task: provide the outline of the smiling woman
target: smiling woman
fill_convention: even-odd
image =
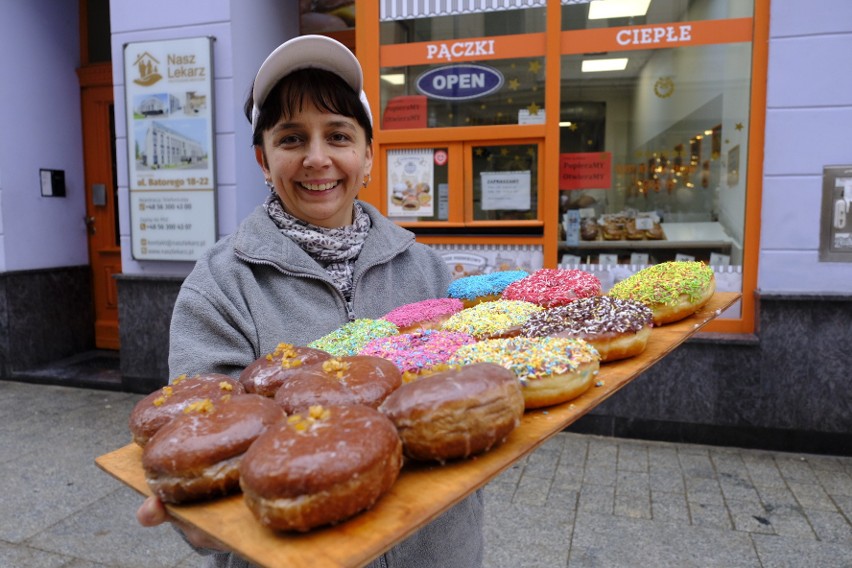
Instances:
[[[446,264],[434,250],[415,242],[414,235],[383,217],[376,208],[355,198],[368,183],[373,163],[371,112],[362,90],[362,70],[355,56],[341,44],[324,36],[300,36],[281,45],[262,63],[244,111],[252,126],[255,157],[271,193],[233,233],[215,244],[182,284],[172,318],[169,359],[171,376],[215,371],[237,377],[242,370],[283,342],[301,347],[357,319],[376,319],[401,305],[445,296],[451,278]],[[376,560],[371,566],[474,568],[482,564],[482,496],[477,492]],[[183,526],[187,540],[208,557],[207,566],[249,566],[245,561]],[[150,498],[136,515],[144,526],[174,521],[156,499]]]
[[[301,100],[315,90],[317,96],[310,97],[323,102],[322,88],[346,86],[338,76],[324,70],[297,70],[283,80],[273,95],[282,97],[284,111],[279,122],[262,134],[262,145],[255,147],[257,161],[285,210],[295,217],[318,226],[329,228],[341,227],[352,223],[353,203],[358,192],[367,182],[372,164],[372,150],[364,130],[355,119],[323,110],[315,103]],[[337,107],[332,100],[328,107]]]

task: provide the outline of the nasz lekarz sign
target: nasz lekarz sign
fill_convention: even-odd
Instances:
[[[419,92],[429,98],[454,101],[469,100],[486,96],[499,90],[503,86],[504,78],[499,71],[491,67],[475,64],[458,64],[434,68],[420,75],[417,80],[416,87]]]
[[[125,45],[124,56],[131,242],[133,259],[138,260],[196,261],[216,239],[216,183],[215,172],[212,37],[195,38],[129,43]]]

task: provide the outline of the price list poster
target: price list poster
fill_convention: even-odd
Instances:
[[[125,45],[124,58],[128,151],[129,191],[132,251],[133,259],[195,261],[216,240],[215,173],[214,155],[212,37],[200,37],[174,40],[129,43]]]

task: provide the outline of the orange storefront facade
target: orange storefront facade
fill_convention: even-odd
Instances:
[[[418,235],[418,239],[442,250],[459,275],[502,269],[575,266],[597,273],[606,287],[646,265],[673,259],[700,259],[713,266],[722,290],[742,292],[742,300],[710,325],[710,332],[753,333],[758,258],[769,1],[737,2],[671,0],[606,2],[624,12],[595,13],[601,2],[559,0],[387,1],[357,3],[355,30],[331,33],[351,44],[365,69],[365,87],[376,119],[374,181],[360,196]]]

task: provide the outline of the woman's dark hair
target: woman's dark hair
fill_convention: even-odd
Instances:
[[[262,145],[262,132],[275,125],[282,117],[287,118],[302,110],[306,103],[314,104],[318,109],[354,119],[365,131],[368,143],[372,141],[372,124],[369,116],[357,93],[341,78],[334,73],[322,69],[308,68],[292,72],[280,80],[269,93],[260,109],[259,117],[252,139],[253,146]],[[250,93],[245,103],[244,110],[250,124],[254,103]]]

